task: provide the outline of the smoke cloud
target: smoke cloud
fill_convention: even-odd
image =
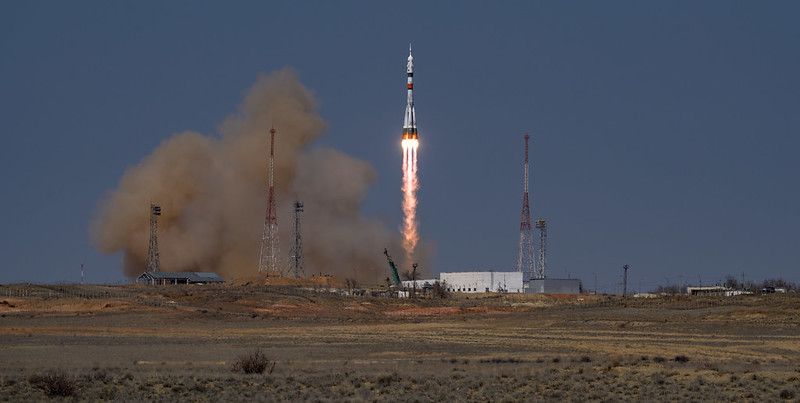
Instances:
[[[258,250],[265,212],[269,127],[277,128],[275,170],[281,255],[289,256],[292,225],[292,203],[296,198],[304,202],[303,229],[305,268],[307,274],[324,273],[366,282],[378,282],[387,277],[388,269],[382,253],[384,247],[398,252],[402,250],[399,235],[375,219],[363,216],[360,210],[369,186],[377,178],[374,169],[367,163],[332,149],[309,147],[323,132],[325,124],[317,112],[314,97],[299,81],[293,71],[286,69],[259,78],[247,94],[238,111],[222,122],[219,136],[213,137],[189,131],[177,134],[165,141],[139,164],[127,170],[116,189],[100,204],[92,226],[92,237],[99,250],[107,253],[122,252],[124,256],[124,274],[134,276],[144,272],[149,234],[149,204],[154,201],[162,206],[163,214],[159,221],[159,244],[162,271],[214,271],[229,279],[256,275],[258,262]]]

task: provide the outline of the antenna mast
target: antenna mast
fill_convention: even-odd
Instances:
[[[538,264],[535,268],[536,275],[533,277],[539,279],[544,279],[546,276],[546,266],[547,232],[547,224],[546,220],[541,218],[536,221],[535,227],[540,231],[539,255],[538,260]]]
[[[303,277],[304,272],[302,250],[301,218],[301,214],[303,211],[303,203],[297,200],[294,204],[294,244],[292,250],[291,256],[293,267],[293,274],[295,278]]]
[[[535,276],[534,243],[531,222],[529,199],[528,148],[529,134],[524,134],[524,172],[523,191],[518,251],[517,264],[517,271],[523,272],[523,278],[527,280]]]
[[[276,131],[273,126],[270,130],[270,147],[268,171],[268,198],[264,228],[262,234],[259,256],[259,264],[258,269],[259,273],[265,273],[269,275],[281,275],[278,265],[278,238],[276,208],[276,201],[274,187],[274,163],[275,137]]]

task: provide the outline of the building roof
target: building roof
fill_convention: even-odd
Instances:
[[[224,282],[223,278],[217,274],[212,272],[145,272],[139,276],[140,278],[145,277],[156,279],[178,280],[201,283],[202,282]]]

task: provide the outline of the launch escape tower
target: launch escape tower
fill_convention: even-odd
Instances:
[[[524,135],[524,180],[520,228],[517,263],[517,271],[522,272],[523,276],[526,280],[535,276],[534,243],[530,212],[528,182],[529,182],[528,169],[528,143],[530,136],[527,134]]]
[[[546,276],[546,259],[547,237],[547,224],[546,220],[541,218],[536,221],[535,228],[539,229],[540,235],[539,251],[539,255],[537,265],[535,268],[535,273],[534,278],[539,279],[544,279]]]
[[[294,206],[294,242],[291,253],[293,276],[296,278],[302,277],[304,273],[302,250],[302,241],[300,216],[303,211],[303,203],[299,201],[295,201]]]
[[[276,202],[274,188],[274,163],[275,137],[276,131],[273,126],[270,130],[270,147],[268,171],[268,197],[265,221],[260,246],[258,272],[270,275],[281,275],[278,262],[278,234],[276,210]]]
[[[161,214],[161,208],[158,204],[150,203],[150,230],[147,263],[147,272],[160,272],[160,262],[158,246],[158,233],[157,235],[158,218]]]

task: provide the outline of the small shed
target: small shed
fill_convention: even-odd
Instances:
[[[209,272],[145,272],[136,278],[136,284],[162,285],[183,284],[200,284],[223,283],[224,279],[215,273]]]

